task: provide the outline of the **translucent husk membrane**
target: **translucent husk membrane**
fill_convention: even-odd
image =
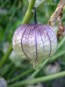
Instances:
[[[35,24],[24,24],[26,25],[21,25],[15,32],[13,38],[13,49],[15,50],[16,54],[20,56],[22,59],[22,57],[27,59],[31,61],[30,62],[34,65],[33,66],[35,69],[41,62],[42,61],[55,53],[57,48],[57,38],[54,32],[50,26],[49,25]]]

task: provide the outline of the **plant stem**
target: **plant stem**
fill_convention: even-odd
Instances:
[[[60,43],[59,42],[58,49],[62,46],[65,41],[65,36]]]
[[[35,84],[36,83],[49,81],[55,79],[60,78],[65,76],[65,71],[51,75],[46,76],[33,79],[29,80],[25,80],[23,81],[17,82],[8,86],[9,87],[18,87],[27,85],[31,84]]]
[[[41,65],[42,66],[33,73],[32,74],[29,78],[33,78],[39,73],[42,68],[44,68],[44,67],[48,62],[52,62],[60,57],[61,55],[65,54],[65,50],[63,51],[62,51],[58,53],[51,58],[46,59]],[[51,60],[50,61],[50,59],[51,59]]]
[[[7,78],[8,79],[10,79],[14,72],[15,72],[16,68],[17,67],[13,66],[12,69],[9,74]]]
[[[47,59],[42,63],[40,64],[40,68],[39,68],[33,73],[32,74],[29,78],[30,80],[30,78],[34,78],[40,71],[48,62],[49,60],[49,58]]]
[[[18,80],[24,76],[32,72],[33,70],[34,69],[30,69],[26,71],[15,77],[10,80],[9,80],[6,82],[11,83],[17,80]]]
[[[1,76],[4,76],[8,71],[12,65],[12,63],[9,64],[3,68],[2,67]]]
[[[58,58],[64,54],[65,54],[65,50],[64,50],[60,52],[55,55],[51,58],[49,59],[51,59],[50,62],[51,62],[58,59]]]
[[[22,24],[28,23],[29,22],[32,15],[32,11],[35,3],[35,0],[31,0],[29,4],[29,6],[24,18],[22,22]]]
[[[33,12],[34,10],[33,14],[34,12],[34,23],[37,24],[37,18],[36,11],[36,7],[34,7]]]
[[[0,7],[0,9],[4,7],[7,3],[9,0],[6,0]]]
[[[35,0],[31,0],[27,11],[24,18],[22,22],[22,24],[28,23],[30,21],[32,14],[32,10],[34,6]],[[0,62],[0,68],[4,65],[7,60],[9,56],[12,51],[12,45],[8,50],[6,54],[5,54]]]
[[[12,50],[12,46],[10,44],[10,47],[7,52],[0,61],[0,68],[3,66],[9,57],[10,54]]]
[[[3,67],[2,68],[0,71],[0,75],[3,76],[3,73],[7,72],[7,71],[9,67],[9,65],[7,65]]]

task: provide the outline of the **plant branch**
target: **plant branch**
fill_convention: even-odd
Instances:
[[[10,47],[7,52],[0,61],[0,69],[2,67],[9,57],[10,54],[12,50],[12,46],[10,44]]]
[[[60,43],[59,41],[58,48],[58,49],[63,45],[65,41],[65,36],[61,41]]]
[[[50,18],[49,23],[51,26],[54,25],[54,24],[59,17],[60,17],[60,21],[61,23],[61,18],[62,14],[61,16],[63,8],[65,4],[65,0],[60,0],[59,4],[58,4],[56,9]]]
[[[21,78],[25,76],[33,71],[33,69],[30,69],[26,71],[13,78],[12,79],[7,81],[9,83],[15,82],[15,81],[20,79]]]
[[[32,12],[35,2],[35,0],[31,0],[29,4],[29,6],[25,15],[24,20],[23,18],[22,24],[28,23],[29,22],[33,12]]]
[[[23,86],[31,84],[35,84],[36,83],[49,81],[55,79],[60,78],[65,76],[65,71],[58,73],[52,75],[41,77],[29,80],[26,80],[14,83],[14,84],[9,85],[9,87],[16,87]]]
[[[30,79],[35,77],[40,71],[48,62],[50,58],[47,58],[45,61],[40,64],[38,69],[34,71],[36,72],[32,73],[30,77],[28,78]]]

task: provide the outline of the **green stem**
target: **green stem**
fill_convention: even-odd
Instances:
[[[44,82],[52,80],[63,77],[65,76],[65,71],[58,73],[52,75],[41,77],[29,80],[28,79],[23,81],[17,82],[8,86],[9,87],[18,87],[27,85],[31,84],[35,84],[40,82]]]
[[[3,66],[9,57],[10,54],[12,50],[12,46],[10,44],[10,47],[7,52],[0,61],[0,68]]]
[[[8,71],[12,65],[12,63],[9,64],[3,68],[1,72],[1,76],[4,76]]]
[[[7,78],[8,79],[10,79],[14,72],[15,72],[16,68],[17,67],[13,66],[12,69],[9,74]]]
[[[32,10],[34,6],[35,0],[31,0],[27,11],[24,18],[22,22],[22,24],[25,24],[29,22],[32,15]],[[7,60],[9,56],[12,51],[12,45],[8,50],[6,54],[5,54],[0,62],[0,68],[4,65]]]
[[[53,61],[58,59],[58,58],[64,54],[65,54],[65,50],[64,50],[60,52],[55,55],[51,58],[49,59],[51,59],[50,62],[54,62]]]
[[[58,46],[58,49],[62,46],[65,41],[65,36],[61,41]]]
[[[24,18],[22,22],[22,24],[28,23],[29,22],[32,15],[32,11],[35,3],[35,0],[31,0],[29,4],[29,6],[26,13]]]
[[[33,73],[32,74],[30,77],[30,78],[34,78],[40,71],[48,62],[52,62],[57,59],[62,55],[65,54],[65,50],[63,51],[62,51],[58,53],[51,58],[46,59],[41,65],[42,66]],[[50,61],[50,59],[51,59],[51,60]]]
[[[42,63],[41,63],[39,67],[41,68],[39,68],[33,73],[32,74],[29,78],[30,80],[30,78],[34,78],[40,71],[48,62],[49,60],[49,58],[47,59]]]
[[[6,81],[9,83],[11,83],[17,80],[18,80],[28,74],[32,72],[33,70],[34,69],[30,69],[26,71],[15,77],[10,80]]]
[[[2,68],[0,71],[0,75],[3,76],[3,72],[4,73],[8,70],[9,66],[10,65],[7,65],[3,67]]]
[[[4,7],[7,3],[9,0],[6,0],[0,7],[0,9]]]

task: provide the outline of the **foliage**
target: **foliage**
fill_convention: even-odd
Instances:
[[[32,67],[30,63],[26,60],[22,61],[24,60],[18,58],[14,53],[10,53],[12,52],[12,37],[15,30],[20,24],[23,24],[28,22],[29,23],[33,23],[33,18],[32,13],[27,14],[28,17],[30,14],[30,17],[28,21],[24,16],[27,10],[28,6],[28,4],[29,4],[27,0],[0,0],[0,76],[6,79],[7,83],[8,83],[8,87],[22,87],[22,85],[27,86],[28,84],[32,84],[40,82],[45,82],[46,86],[49,87],[56,87],[54,86],[53,85],[55,81],[56,80],[50,81],[48,80],[50,80],[65,76],[65,71],[63,71],[65,68],[65,48],[64,44],[65,40],[64,36],[59,42],[58,40],[58,49],[55,55],[54,55],[50,58],[49,58],[44,61],[39,65],[40,67],[40,68],[36,70],[35,71]],[[37,9],[37,16],[38,22],[42,23],[43,24],[47,24],[50,17],[54,11],[59,1],[60,0],[45,0],[45,2],[40,5]],[[60,65],[61,69],[62,72],[57,73],[57,74],[45,76],[44,69],[44,67],[48,65],[50,62],[50,64],[56,62]],[[63,19],[62,17],[63,24],[65,24],[65,20],[64,22],[65,16],[65,9],[63,9]],[[65,78],[61,78],[64,79],[65,82]],[[47,83],[44,81],[48,81]],[[65,85],[64,82],[63,84]],[[31,82],[30,80],[31,78]],[[32,6],[33,8],[33,5]],[[63,80],[62,81],[63,83]]]

